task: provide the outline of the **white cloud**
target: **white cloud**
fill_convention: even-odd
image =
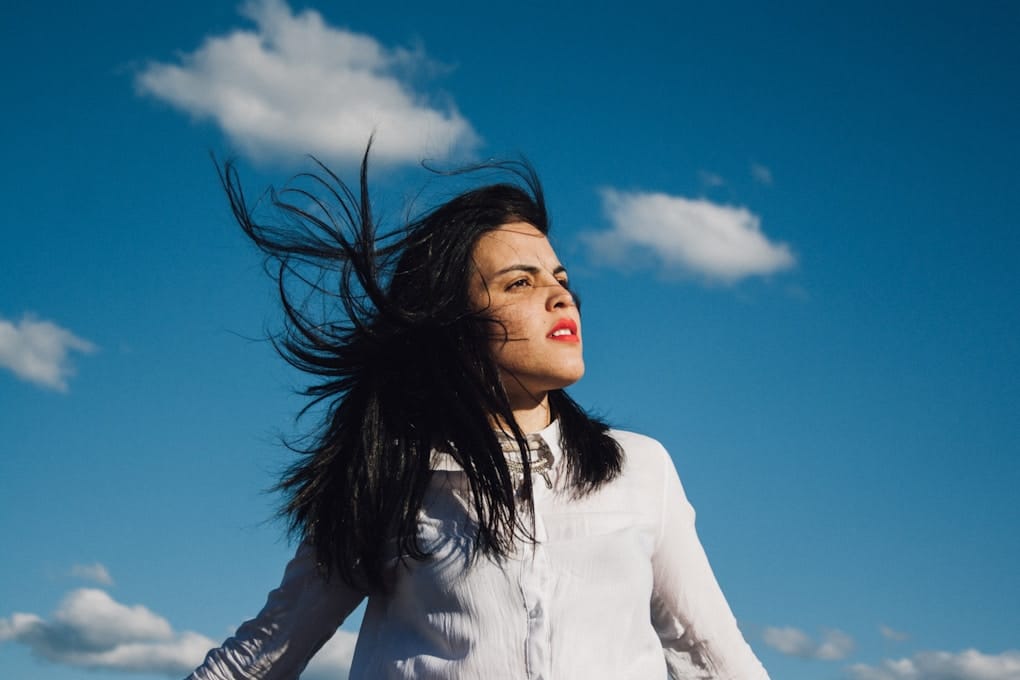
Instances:
[[[68,355],[73,351],[88,353],[94,352],[97,348],[94,344],[51,322],[39,320],[31,315],[26,315],[16,324],[0,317],[0,365],[14,372],[16,376],[44,387],[63,392],[68,391],[67,379],[76,372]]]
[[[328,642],[317,652],[301,675],[301,680],[346,680],[349,672],[357,639],[357,633],[342,630],[338,630]]]
[[[751,163],[751,170],[752,178],[758,183],[766,185],[773,185],[773,175],[771,170],[767,166],[757,163]]]
[[[850,676],[856,680],[1020,680],[1020,651],[1011,650],[998,654],[984,654],[976,650],[971,649],[956,653],[937,651],[920,652],[909,658],[884,660],[879,666],[856,664],[850,667]]]
[[[816,641],[800,629],[793,627],[766,627],[763,631],[762,636],[765,643],[778,651],[791,656],[824,660],[838,660],[846,658],[854,648],[854,641],[849,635],[838,630],[830,630],[824,632],[821,640]]]
[[[79,589],[68,594],[48,622],[35,614],[15,613],[9,618],[0,618],[0,641],[13,641],[26,645],[35,655],[53,662],[75,667],[180,676],[189,672],[199,664],[208,650],[217,644],[203,635],[187,631],[176,633],[166,620],[140,605],[129,606],[116,602],[105,591],[94,589]]]
[[[109,586],[113,584],[113,580],[109,572],[104,565],[97,562],[89,565],[83,564],[77,564],[72,566],[71,571],[71,575],[77,578],[92,581],[99,584]]]
[[[15,613],[8,619],[0,618],[0,641],[6,641],[15,640],[27,635],[44,623],[38,616],[32,614],[20,613]]]
[[[470,124],[451,104],[438,108],[414,91],[403,74],[433,70],[435,65],[419,50],[385,47],[372,37],[325,24],[320,13],[307,9],[295,15],[283,0],[251,0],[240,11],[255,23],[255,30],[235,30],[225,35],[208,37],[197,50],[180,56],[180,64],[150,62],[136,77],[138,89],[200,119],[212,119],[246,154],[260,158],[312,153],[325,160],[346,161],[360,159],[370,134],[376,132],[372,157],[388,162],[415,162],[424,157],[443,157],[457,148],[470,148],[479,141]]]
[[[807,634],[800,630],[792,627],[766,627],[763,633],[763,639],[767,645],[785,654],[795,656],[811,656],[810,652],[815,648],[814,643]]]
[[[715,173],[705,170],[699,170],[698,176],[702,184],[708,187],[718,187],[726,185],[726,180],[721,176]]]
[[[605,189],[602,193],[604,211],[612,225],[609,231],[589,233],[585,237],[595,256],[611,264],[625,266],[649,254],[664,269],[671,272],[684,272],[717,281],[732,283],[749,276],[770,274],[794,266],[795,258],[786,244],[773,244],[761,231],[760,218],[745,208],[722,205],[703,199],[691,199],[659,193],[631,192]]]
[[[896,642],[904,641],[909,639],[909,634],[905,632],[899,631],[883,624],[878,627],[881,634],[885,639]]]
[[[826,660],[837,660],[846,658],[854,649],[855,645],[853,638],[841,631],[836,630],[832,630],[824,633],[823,639],[815,651],[815,658]]]

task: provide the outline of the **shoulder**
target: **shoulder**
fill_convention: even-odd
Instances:
[[[669,454],[663,445],[656,439],[639,433],[614,428],[609,431],[609,435],[619,444],[625,456],[629,459],[633,457],[640,459],[645,458],[660,462],[662,458],[669,459]]]
[[[608,433],[619,445],[623,453],[624,465],[623,471],[625,475],[661,475],[668,470],[674,470],[672,458],[666,449],[657,439],[638,433],[625,430],[611,429]]]
[[[659,526],[664,526],[665,515],[669,514],[675,519],[681,519],[693,526],[695,515],[694,509],[688,499],[672,456],[658,440],[648,436],[623,430],[611,429],[609,433],[620,445],[624,454],[623,468],[620,478],[621,485],[639,493],[642,501],[657,509]]]

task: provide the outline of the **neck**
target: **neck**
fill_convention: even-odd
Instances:
[[[524,434],[529,434],[543,430],[551,423],[551,410],[547,393],[540,398],[529,396],[523,399],[511,399],[511,411],[518,426]]]

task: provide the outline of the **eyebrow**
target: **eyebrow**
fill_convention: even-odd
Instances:
[[[533,265],[515,264],[504,268],[494,273],[493,276],[499,276],[514,271],[520,271],[531,274],[537,274],[541,272],[541,268]],[[554,268],[552,272],[554,276],[562,273],[566,273],[566,269],[562,264]]]

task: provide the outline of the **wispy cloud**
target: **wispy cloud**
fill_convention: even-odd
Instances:
[[[113,584],[113,580],[109,572],[105,566],[98,562],[91,564],[77,564],[72,566],[71,571],[72,576],[97,583],[101,585],[109,586]]]
[[[751,163],[751,174],[753,179],[757,182],[764,185],[773,185],[773,175],[771,169],[762,164],[756,163]]]
[[[37,656],[52,662],[79,668],[162,674],[170,676],[182,676],[200,663],[207,651],[215,644],[211,639],[193,632],[174,632],[167,621],[142,605],[127,606],[112,599],[106,592],[96,589],[79,589],[68,594],[48,621],[34,614],[14,613],[8,618],[0,618],[0,641],[13,641],[25,645]]]
[[[611,265],[626,266],[649,257],[666,272],[692,274],[711,281],[731,283],[750,276],[771,274],[794,266],[795,258],[787,244],[771,242],[761,231],[760,218],[746,208],[717,204],[705,199],[692,199],[660,193],[626,192],[609,188],[602,191],[603,209],[612,226],[610,230],[588,234],[584,237],[596,258]]]
[[[726,180],[720,175],[706,170],[698,170],[698,176],[701,184],[706,187],[713,188],[723,186],[726,184]]]
[[[769,646],[785,654],[798,657],[825,660],[840,660],[845,658],[853,651],[855,644],[853,639],[844,632],[837,630],[829,630],[824,632],[820,640],[815,640],[798,628],[792,627],[766,627],[762,633],[763,640]]]
[[[909,658],[887,659],[877,666],[858,664],[849,667],[850,676],[856,680],[1020,680],[1020,651],[1011,650],[998,654],[985,654],[973,649],[957,653],[938,651],[920,652]]]
[[[896,642],[906,641],[910,637],[908,633],[896,630],[883,624],[878,627],[881,634],[885,639]]]
[[[35,655],[50,662],[75,668],[143,673],[180,677],[189,673],[200,664],[209,650],[221,643],[192,631],[175,632],[167,620],[141,605],[128,606],[116,601],[106,592],[100,589],[84,588],[69,592],[48,620],[31,613],[14,613],[6,618],[0,618],[0,641],[24,644]],[[320,649],[302,674],[302,680],[347,680],[358,634],[347,631],[337,631],[330,641]],[[76,566],[75,571],[95,577],[109,576],[102,564]]]
[[[69,358],[72,352],[91,353],[98,348],[92,343],[49,321],[40,320],[31,315],[25,315],[17,324],[0,317],[0,366],[9,369],[18,377],[48,389],[64,392],[68,390],[67,379],[76,372]]]
[[[338,630],[333,636],[316,654],[302,673],[301,680],[347,680],[357,639],[357,633],[342,630]]]
[[[415,162],[424,157],[443,157],[458,147],[472,148],[478,141],[470,123],[449,102],[442,106],[432,105],[423,94],[413,90],[408,75],[437,69],[420,49],[387,48],[372,37],[327,25],[318,11],[305,10],[295,14],[283,0],[253,0],[242,6],[242,13],[256,24],[254,30],[235,30],[227,34],[208,37],[197,50],[181,55],[179,63],[149,63],[136,77],[136,88],[198,118],[212,120],[249,156],[260,158],[312,153],[326,160],[347,161],[360,158],[370,134],[377,132],[373,151],[375,159],[393,162]]]

